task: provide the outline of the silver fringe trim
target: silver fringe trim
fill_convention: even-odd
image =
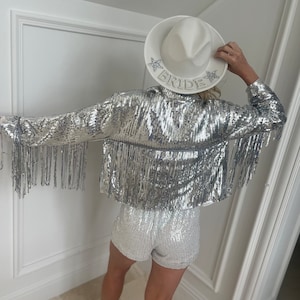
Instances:
[[[235,142],[232,160],[231,159],[230,174],[231,172],[230,182],[231,186],[236,176],[236,172],[238,169],[240,173],[238,177],[238,186],[241,187],[247,184],[252,178],[255,173],[258,162],[259,156],[263,147],[268,145],[271,136],[271,132],[264,132],[248,137],[239,139]]]
[[[224,160],[228,164],[215,172],[216,180],[208,185],[207,189],[202,185],[195,189],[193,182],[194,172],[199,173],[200,182],[207,183],[211,181],[211,172],[213,165],[205,166],[209,171],[201,170],[193,169],[187,170],[186,166],[182,165],[182,170],[178,169],[179,162],[173,165],[175,169],[169,168],[163,174],[165,183],[172,182],[172,178],[176,177],[176,172],[186,172],[190,174],[183,174],[190,184],[181,190],[180,195],[174,189],[173,202],[169,195],[164,195],[164,185],[161,181],[160,196],[156,199],[147,197],[150,188],[149,181],[155,181],[148,166],[153,164],[155,160],[144,156],[139,147],[131,147],[125,158],[119,145],[115,153],[111,153],[111,161],[104,163],[104,172],[102,182],[107,188],[106,192],[116,200],[136,207],[150,209],[163,209],[176,210],[209,205],[227,198],[232,192],[235,180],[237,180],[239,188],[247,184],[255,172],[259,157],[263,147],[268,145],[272,132],[264,132],[234,141],[229,160],[227,161],[227,151],[223,151],[217,160]],[[81,143],[73,145],[57,146],[37,146],[31,147],[22,145],[16,138],[13,144],[12,159],[13,187],[19,197],[23,198],[33,186],[37,185],[39,180],[42,186],[53,184],[56,188],[59,184],[62,189],[77,189],[84,190],[84,183],[86,175],[87,151],[88,143]],[[141,182],[138,177],[132,176],[133,181],[128,181],[129,174],[125,172],[119,173],[117,186],[112,186],[105,174],[105,167],[112,171],[128,164],[135,167],[132,174],[143,174],[144,178]],[[188,200],[186,194],[187,190],[193,190],[193,201]],[[281,128],[274,133],[274,139],[279,139],[281,135]],[[208,152],[202,154],[207,156],[203,161],[208,163],[211,159]],[[134,192],[135,197],[125,197],[128,190]],[[159,201],[161,198],[171,199],[170,203]],[[143,160],[143,164],[135,165]],[[3,153],[2,145],[0,152]],[[176,205],[174,199],[177,198]],[[1,162],[3,161],[1,154]]]
[[[169,151],[160,151],[163,156],[160,160],[155,157],[146,157],[140,147],[113,142],[118,147],[109,153],[109,162],[105,162],[101,178],[102,190],[119,202],[123,202],[135,207],[150,209],[162,209],[177,210],[186,209],[198,206],[206,206],[225,199],[232,193],[235,180],[237,180],[239,188],[248,183],[254,175],[260,154],[263,147],[268,145],[271,135],[276,139],[280,139],[282,128],[272,132],[263,132],[236,140],[226,146],[227,150],[217,146],[218,155],[212,157],[211,149],[203,152],[202,162],[191,166],[182,164],[180,158],[176,163],[168,165],[159,181],[157,170],[162,170],[167,165],[155,165],[156,161],[162,161],[166,156],[171,155]],[[14,189],[20,198],[24,197],[32,187],[37,185],[39,181],[42,186],[53,184],[56,188],[59,184],[62,189],[77,189],[84,190],[84,183],[86,175],[87,154],[88,142],[59,146],[24,146],[19,140],[19,135],[16,130],[12,154],[12,172]],[[172,187],[169,192],[164,188],[172,183],[172,178],[178,178],[178,172],[186,182],[190,182],[184,187]],[[182,159],[190,155],[191,161],[194,152],[187,151],[180,154]],[[154,186],[159,187],[159,193],[155,194]],[[3,153],[2,138],[0,152]],[[164,198],[171,201],[160,201]],[[228,158],[228,148],[231,153]],[[153,171],[153,164],[157,169]],[[114,178],[111,174],[115,175],[119,178]],[[194,181],[198,181],[195,188]],[[109,164],[109,170],[105,169]],[[1,153],[1,163],[3,160]],[[125,170],[120,172],[120,168]],[[217,166],[221,163],[222,167]]]
[[[238,187],[240,188],[245,185],[247,185],[252,178],[255,173],[257,165],[259,160],[259,156],[261,152],[263,147],[267,147],[271,139],[275,140],[279,140],[281,137],[283,129],[283,126],[281,126],[276,129],[272,131],[263,132],[236,140],[232,154],[229,180],[232,185],[236,176],[237,177],[238,183]],[[239,170],[239,176],[236,175],[237,170]]]
[[[217,145],[199,152],[195,151],[178,152],[166,151],[156,151],[154,156],[152,150],[142,149],[129,144],[116,142],[108,142],[104,151],[105,162],[101,177],[101,191],[109,195],[112,199],[138,208],[151,210],[156,209],[179,210],[188,209],[200,206],[207,206],[227,198],[234,192],[235,186],[240,188],[248,183],[255,173],[261,151],[263,147],[268,145],[270,138],[279,139],[282,128],[276,131],[260,133]]]
[[[48,186],[53,183],[56,188],[59,181],[61,189],[79,189],[84,190],[84,183],[86,175],[87,149],[88,142],[70,145],[58,146],[42,146],[32,147],[26,146],[20,143],[16,134],[16,139],[14,140],[12,154],[12,168],[13,186],[15,191],[21,199],[29,192],[32,187],[38,185],[38,179],[39,177],[41,186]]]

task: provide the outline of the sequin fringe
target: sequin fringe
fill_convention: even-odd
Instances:
[[[87,143],[82,143],[73,145],[59,146],[47,146],[31,147],[25,146],[20,143],[15,142],[13,145],[12,162],[12,172],[14,189],[20,198],[23,198],[29,191],[32,187],[38,185],[38,178],[40,178],[40,184],[43,186],[49,186],[52,182],[56,188],[57,185],[60,168],[60,184],[62,189],[79,189],[84,190],[84,183],[86,172],[86,161]]]
[[[84,190],[84,183],[86,174],[87,152],[88,142],[61,146],[47,146],[29,147],[19,143],[16,134],[12,154],[12,168],[14,189],[20,198],[24,197],[32,187],[37,185],[39,180],[42,186],[47,186],[52,184],[56,187],[60,184],[61,189],[79,189]],[[214,188],[222,199],[216,197],[213,201],[210,195],[211,191],[202,187],[201,196],[202,200],[191,203],[193,207],[201,205],[208,205],[221,200],[230,194],[235,179],[238,179],[238,186],[240,187],[246,184],[251,180],[256,169],[260,153],[263,147],[268,145],[272,133],[275,139],[279,139],[281,135],[281,128],[275,131],[259,133],[234,141],[231,151],[231,155],[224,170],[224,174],[218,174],[222,177],[224,175],[226,179],[222,178],[216,182]],[[132,146],[126,156],[120,156],[120,149],[115,149],[109,156],[111,160],[110,165],[112,169],[118,168],[124,166],[129,163],[135,168],[134,172],[137,174],[143,174],[144,180],[140,181],[138,186],[135,182],[127,182],[127,178],[118,178],[119,186],[112,188],[110,182],[104,182],[104,185],[109,185],[108,194],[112,194],[115,188],[120,192],[128,190],[125,185],[130,184],[133,193],[146,195],[148,186],[146,182],[153,179],[150,173],[144,173],[145,170],[151,170],[146,166],[153,163],[150,158],[138,157],[141,153],[139,148],[136,152]],[[140,197],[126,197],[126,195],[119,195],[122,200],[128,204],[137,207],[142,207],[144,203],[136,203]],[[2,138],[0,135],[0,165],[2,168],[3,158],[3,147]],[[175,173],[176,163],[173,168],[168,169],[168,178],[165,178],[166,183]],[[159,203],[148,203],[150,209],[159,206]],[[201,178],[201,182],[209,182],[210,178]],[[144,160],[143,164],[138,165],[135,163]],[[202,172],[201,176],[205,176],[206,172]],[[225,150],[222,155],[228,155]],[[106,176],[102,174],[105,181]],[[199,194],[199,190],[194,192]],[[119,143],[118,147],[122,147]]]
[[[258,161],[259,155],[263,147],[269,139],[270,132],[265,133],[261,133],[237,140],[236,142],[233,159],[231,163],[232,164],[230,170],[234,173],[238,168],[240,171],[238,182],[238,186],[241,187],[248,183],[252,178],[255,172]],[[235,179],[232,177],[231,182]]]
[[[259,158],[261,152],[263,147],[267,147],[272,136],[274,140],[279,140],[281,137],[283,129],[283,125],[275,130],[266,132],[263,132],[236,140],[231,161],[230,172],[230,181],[232,185],[236,175],[237,170],[239,170],[238,181],[238,187],[241,187],[248,184],[248,183],[253,177],[255,173]]]
[[[192,151],[180,152],[157,151],[156,153],[159,157],[150,157],[146,149],[142,151],[128,144],[113,142],[107,144],[107,150],[104,146],[104,156],[107,161],[101,175],[101,191],[106,193],[115,200],[137,208],[148,209],[158,209],[179,210],[193,208],[199,206],[206,206],[225,199],[232,194],[236,186],[240,188],[248,183],[254,175],[262,148],[268,145],[271,135],[276,139],[280,138],[281,128],[276,131],[263,132],[226,143],[222,146],[218,145],[214,148],[207,149],[201,153],[202,160],[191,165],[190,169],[184,164],[180,167],[180,161],[188,159],[193,160],[198,154]],[[173,163],[167,164],[163,162],[166,157]],[[180,177],[185,182],[181,188],[178,186],[182,184]],[[227,149],[231,153],[229,156]],[[178,155],[182,155],[179,160]]]

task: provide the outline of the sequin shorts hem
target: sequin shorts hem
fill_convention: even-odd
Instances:
[[[114,223],[112,234],[112,242],[121,253],[130,259],[137,261],[143,261],[147,260],[151,257],[158,264],[164,267],[174,269],[183,269],[189,266],[198,257],[199,251],[200,229],[200,208],[196,208],[188,210],[179,211],[157,210],[159,211],[137,209],[126,205],[122,205],[119,214]]]

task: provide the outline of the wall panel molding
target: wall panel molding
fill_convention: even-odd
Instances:
[[[294,228],[290,237],[289,241],[290,242],[286,244],[286,250],[284,255],[282,261],[281,267],[277,275],[276,281],[274,283],[274,287],[273,292],[270,298],[275,300],[277,298],[278,294],[280,288],[289,263],[294,251],[296,241],[298,240],[300,231],[300,215],[299,215],[294,224]],[[300,157],[299,155],[298,164],[299,166],[300,164]],[[298,171],[299,173],[299,168]]]
[[[234,296],[235,300],[244,299],[256,299],[263,287],[261,285],[262,279],[266,276],[265,272],[271,257],[273,249],[272,248],[279,235],[280,228],[288,205],[290,189],[294,183],[295,177],[299,168],[299,140],[293,133],[297,130],[295,126],[299,117],[300,107],[299,101],[300,93],[300,76],[289,108],[288,119],[274,159],[277,163],[272,166],[268,180],[268,185],[261,201],[262,204],[259,211],[242,267]],[[274,47],[274,51],[270,63],[267,78],[271,86],[276,86],[288,46],[289,37],[293,29],[293,24],[296,12],[299,9],[297,0],[294,0],[286,2]],[[270,212],[271,208],[273,208],[271,215]],[[278,287],[273,288],[278,290]]]
[[[41,15],[33,13],[11,10],[11,53],[12,75],[12,113],[17,114],[23,114],[24,110],[24,71],[23,67],[25,58],[24,55],[24,42],[26,38],[24,32],[27,27],[34,27],[43,30],[43,29],[68,32],[73,34],[86,35],[90,35],[101,38],[105,37],[115,39],[143,43],[145,39],[145,35],[138,32],[130,31],[123,28],[116,28],[103,25],[89,24],[67,19],[63,19],[45,15]],[[14,252],[13,256],[14,268],[13,273],[15,278],[31,273],[60,261],[81,253],[89,253],[94,249],[100,250],[109,243],[110,237],[107,236],[98,238],[89,244],[79,245],[72,247],[34,261],[24,263],[24,206],[25,204],[24,199],[19,199],[16,194],[12,191],[14,204],[13,215],[13,245]]]
[[[99,270],[106,270],[108,255],[104,255],[82,265],[82,264],[73,269],[71,272],[66,271],[58,273],[46,278],[36,280],[34,283],[20,289],[16,289],[15,291],[4,296],[0,296],[0,300],[21,300],[44,299],[48,294],[49,298],[59,295],[63,293],[67,290],[69,290],[84,283],[89,280],[93,279],[99,275]]]
[[[226,265],[228,262],[230,252],[234,241],[235,233],[238,225],[239,215],[242,209],[245,195],[246,191],[246,187],[240,190],[237,190],[231,200],[231,204],[226,224],[225,224],[220,247],[216,257],[216,262],[212,271],[211,275],[207,274],[201,270],[201,268],[195,264],[193,264],[188,268],[188,272],[192,274],[210,289],[215,293],[218,293],[225,273]],[[202,299],[204,296],[200,294],[196,295]]]
[[[292,0],[290,1],[286,1],[282,15],[281,21],[273,48],[273,52],[269,63],[267,72],[266,76],[266,80],[270,85],[272,87],[276,86],[279,77],[281,66],[282,66],[288,44],[288,40],[293,27],[293,23],[295,19],[295,15],[297,10],[298,2],[297,0]]]
[[[296,178],[300,171],[300,137],[296,134],[299,122],[300,114],[300,75],[298,81],[298,86],[292,101],[288,117],[288,121],[286,125],[274,160],[280,163],[274,165],[270,173],[270,184],[264,195],[262,202],[263,204],[257,219],[246,257],[239,280],[245,285],[243,286],[237,285],[236,299],[241,299],[240,296],[243,295],[243,299],[256,299],[263,289],[262,282],[267,275],[266,273],[274,251],[277,240],[280,239],[281,229],[285,222],[288,214],[288,210],[292,197],[291,193],[296,183]],[[276,280],[277,286],[273,286],[274,291],[279,290],[280,286],[279,279]],[[295,243],[298,234],[294,234],[291,238],[291,243]],[[300,228],[295,227],[295,231],[299,232]],[[282,279],[284,274],[277,274]],[[263,220],[269,220],[266,225]],[[287,246],[291,252],[291,247]]]
[[[51,16],[42,15],[26,12],[11,10],[11,47],[12,51],[11,55],[12,59],[12,113],[23,113],[24,109],[24,101],[23,97],[24,89],[23,66],[24,58],[23,48],[24,40],[24,29],[28,26],[39,28],[56,30],[57,31],[62,31],[79,34],[90,35],[100,37],[106,37],[115,39],[132,41],[140,43],[144,43],[145,35],[138,32],[130,31],[123,28],[116,28],[103,25],[99,25],[84,23],[78,21],[58,18]]]

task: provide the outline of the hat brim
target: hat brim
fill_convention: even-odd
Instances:
[[[229,65],[223,60],[214,58],[214,54],[219,47],[224,45],[225,43],[220,34],[210,25],[206,23],[209,27],[212,39],[211,46],[212,44],[212,52],[206,69],[192,78],[187,78],[176,76],[166,68],[161,57],[161,46],[164,39],[175,24],[184,18],[188,18],[191,16],[173,16],[175,17],[168,18],[162,21],[153,27],[148,34],[145,42],[144,53],[145,63],[150,74],[157,83],[177,93],[184,94],[192,94],[201,92],[209,89],[217,85],[224,76]]]

